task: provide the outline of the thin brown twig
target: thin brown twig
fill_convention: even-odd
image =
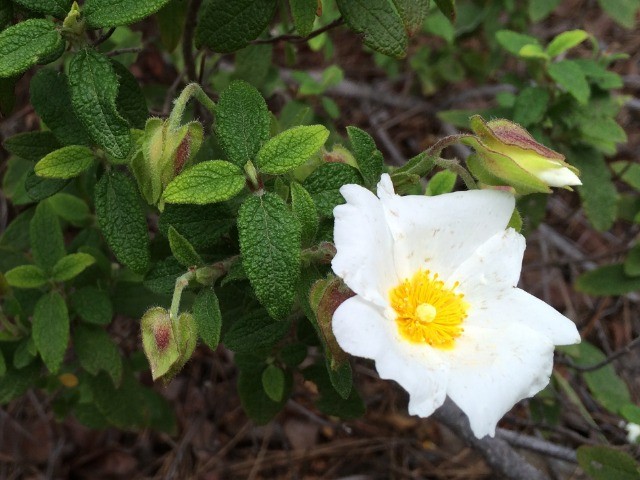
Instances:
[[[345,23],[343,19],[344,18],[340,17],[339,18],[322,27],[317,29],[306,36],[293,35],[289,34],[285,34],[265,39],[258,39],[253,41],[252,44],[270,44],[285,41],[295,43],[303,43]]]
[[[195,29],[197,21],[197,16],[202,0],[192,0],[189,4],[185,20],[182,42],[183,57],[186,69],[187,79],[189,81],[196,81],[197,76],[193,51],[193,41]]]
[[[117,49],[106,53],[105,55],[109,57],[111,57],[123,54],[130,53],[138,53],[142,51],[143,51],[143,47],[129,47],[127,48]]]
[[[640,345],[640,337],[636,338],[623,347],[610,354],[606,359],[592,365],[584,366],[575,364],[571,359],[561,360],[562,363],[581,372],[589,372],[597,370],[606,366],[621,357],[629,353]]]
[[[99,45],[103,43],[111,37],[115,31],[116,27],[112,27],[106,32],[93,42],[93,46],[96,47]]]

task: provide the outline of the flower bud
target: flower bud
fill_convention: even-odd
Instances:
[[[576,168],[566,163],[563,155],[540,144],[523,128],[507,120],[499,119],[485,122],[483,118],[477,115],[471,118],[471,128],[476,135],[463,139],[464,143],[474,148],[476,153],[468,158],[468,165],[473,174],[482,182],[488,185],[509,185],[514,187],[517,193],[524,194],[540,192],[550,193],[549,187],[567,187],[581,184]]]
[[[146,123],[140,152],[132,162],[132,169],[145,200],[152,205],[157,204],[165,187],[177,176],[199,151],[203,138],[203,127],[197,120],[181,126],[176,130],[171,130],[168,125],[168,121],[164,121],[158,118],[150,118]]]

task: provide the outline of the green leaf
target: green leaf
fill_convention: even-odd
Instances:
[[[203,342],[211,349],[215,350],[219,344],[222,324],[222,316],[217,296],[212,288],[205,288],[198,293],[193,305],[193,314],[197,327],[198,333]]]
[[[518,93],[514,106],[513,120],[524,127],[528,127],[536,124],[542,121],[546,113],[550,98],[548,90],[541,87],[527,87]]]
[[[143,426],[145,422],[145,406],[142,386],[130,372],[123,371],[122,380],[119,388],[115,388],[112,382],[105,372],[101,372],[96,376],[87,376],[86,380],[94,403],[101,414],[105,416],[111,424],[122,429],[130,429]]]
[[[119,113],[116,106],[116,102],[118,91],[118,78],[108,57],[88,48],[75,53],[71,59],[69,66],[69,83],[72,107],[80,120],[93,140],[111,156],[121,159],[126,157],[131,147],[130,129],[128,123]]]
[[[635,291],[640,290],[640,276],[630,276],[625,273],[623,264],[614,264],[604,266],[583,274],[575,281],[575,288],[580,291],[594,296],[617,295],[623,295]]]
[[[0,379],[0,404],[5,404],[14,399],[23,395],[27,390],[33,386],[40,376],[41,364],[34,362],[22,369],[8,369],[7,373]]]
[[[59,369],[62,363],[67,347],[69,340],[69,318],[66,304],[58,292],[51,292],[39,298],[35,306],[32,329],[32,337],[43,361],[51,373],[56,373]]]
[[[453,22],[456,20],[457,13],[456,9],[455,0],[435,0],[435,2],[440,11]]]
[[[277,0],[235,0],[231,2],[224,0],[210,0],[203,8],[196,31],[196,45],[208,47],[215,52],[226,53],[234,51],[244,47],[260,35],[270,22],[276,10]]]
[[[636,480],[640,479],[640,473],[637,462],[631,456],[624,452],[610,447],[600,446],[591,446],[583,445],[577,449],[577,459],[579,464],[586,473],[594,480]]]
[[[0,30],[2,30],[9,25],[10,25],[13,19],[13,5],[11,0],[0,0]]]
[[[399,59],[405,57],[408,45],[408,38],[402,21],[388,0],[336,0],[337,5],[347,25],[354,31],[364,35],[364,44],[376,51]]]
[[[303,185],[311,195],[316,205],[319,214],[330,218],[333,214],[333,209],[338,205],[346,202],[338,190],[345,184],[362,184],[362,179],[356,169],[348,165],[340,163],[325,163],[318,168],[304,181]]]
[[[64,256],[53,266],[52,274],[53,280],[61,282],[70,280],[80,274],[87,268],[95,263],[95,259],[91,255],[83,253],[75,253]]]
[[[58,219],[50,205],[45,202],[41,202],[36,208],[35,214],[30,223],[30,239],[32,255],[36,264],[48,273],[53,267],[65,254],[64,242],[61,228]]]
[[[92,150],[87,147],[74,145],[74,146],[63,147],[48,154],[37,163],[35,167],[35,173],[41,177],[50,178],[66,179],[76,177],[89,168],[93,163],[95,158]]]
[[[254,44],[237,51],[235,55],[235,68],[234,77],[238,79],[243,80],[257,87],[263,87],[271,68],[273,55],[273,46],[270,44]]]
[[[44,131],[36,131],[32,132],[26,132],[17,134],[10,137],[3,142],[3,147],[12,154],[31,161],[38,161],[49,153],[61,147],[58,141],[52,132]]]
[[[243,409],[256,424],[261,425],[268,423],[284,406],[291,388],[291,376],[286,376],[284,390],[287,393],[282,395],[282,400],[279,402],[272,400],[267,394],[264,389],[262,381],[262,369],[250,368],[241,368],[238,376],[237,387]]]
[[[118,385],[122,377],[122,363],[120,354],[118,349],[109,336],[106,331],[99,327],[80,324],[74,328],[73,343],[75,352],[82,368],[91,374],[96,375],[101,371],[107,372],[111,377],[114,385]]]
[[[602,117],[587,120],[579,125],[580,131],[584,140],[589,143],[602,152],[609,155],[614,155],[617,150],[616,144],[621,144],[627,142],[627,136],[624,129],[618,124],[614,118],[608,117]]]
[[[59,19],[64,19],[71,8],[72,0],[14,0],[14,3],[33,11],[41,14],[54,16]]]
[[[495,35],[497,42],[505,49],[512,54],[517,56],[525,45],[540,45],[538,40],[534,37],[509,30],[499,30]]]
[[[256,161],[257,168],[266,174],[283,174],[303,164],[323,146],[329,135],[329,131],[323,125],[313,125],[311,126],[300,126],[289,129],[270,139],[260,150],[257,154]]]
[[[254,87],[243,81],[233,81],[222,93],[216,108],[216,122],[215,129],[221,146],[225,152],[229,161],[240,167],[244,167],[248,161],[252,161],[262,146],[269,138],[269,133],[271,118],[264,98]]]
[[[527,44],[522,47],[519,51],[518,56],[525,59],[539,59],[548,60],[550,58],[540,45],[534,44]]]
[[[590,88],[588,83],[582,70],[577,63],[571,60],[565,60],[548,65],[548,73],[554,81],[564,88],[582,105],[586,105],[590,96]]]
[[[290,328],[290,323],[283,321],[275,321],[271,318],[263,311],[257,311],[242,317],[235,321],[223,337],[223,341],[226,347],[237,353],[254,353],[258,350],[271,348],[286,335]]]
[[[556,9],[559,4],[560,4],[561,0],[529,0],[528,5],[528,13],[530,18],[533,23],[538,22],[544,19],[552,12]]]
[[[161,9],[170,0],[147,0],[143,1],[133,0],[87,0],[84,5],[82,11],[89,27],[94,29],[108,27],[114,27],[122,25],[127,25],[137,22]]]
[[[70,298],[71,306],[75,310],[76,314],[86,322],[97,325],[106,325],[110,323],[113,315],[112,305],[108,295],[104,291],[92,286],[86,286],[78,289],[71,294]]]
[[[555,37],[547,47],[546,52],[550,57],[555,57],[578,45],[588,38],[590,36],[583,30],[578,30],[565,31]]]
[[[48,202],[52,207],[57,215],[67,221],[77,226],[82,226],[86,224],[90,216],[90,212],[86,203],[79,198],[73,195],[65,193],[58,193],[50,197]]]
[[[20,288],[37,288],[44,285],[48,279],[46,273],[40,268],[34,265],[21,265],[6,272],[4,275],[7,282],[10,286]]]
[[[265,306],[272,318],[283,319],[290,311],[295,293],[295,284],[299,274],[301,236],[299,223],[280,197],[271,193],[265,193],[261,196],[253,195],[246,199],[238,212],[238,225],[240,248],[242,256],[242,264],[259,301]]]
[[[32,338],[28,337],[20,342],[14,352],[13,359],[13,363],[14,367],[20,369],[25,367],[32,363],[35,358],[36,358],[38,353]]]
[[[119,62],[112,59],[111,64],[118,78],[119,86],[116,101],[116,105],[119,112],[129,123],[133,128],[140,129],[144,129],[149,113],[145,97],[136,78],[126,67]]]
[[[429,0],[392,0],[404,24],[404,28],[409,36],[412,36],[422,28],[425,19],[429,10]],[[453,18],[450,15],[449,18]]]
[[[637,12],[640,8],[640,0],[597,0],[600,6],[608,15],[625,28],[632,29],[636,23],[636,16]]]
[[[312,32],[316,16],[316,12],[318,8],[318,0],[289,0],[289,3],[295,27],[299,35],[305,37],[309,35]]]
[[[600,231],[605,231],[611,228],[616,218],[618,193],[611,179],[610,172],[601,153],[591,149],[582,149],[570,152],[569,162],[581,171],[580,177],[583,185],[577,187],[587,216],[595,228]]]
[[[30,84],[30,98],[36,112],[61,143],[65,145],[91,145],[91,141],[86,131],[71,107],[71,98],[66,74],[56,72],[52,69],[41,69],[33,77]],[[56,92],[55,96],[50,94]]]
[[[640,192],[640,166],[639,164],[627,161],[617,161],[610,164],[610,165],[615,174],[619,175],[621,179],[630,186],[639,192]]]
[[[270,399],[276,402],[280,402],[284,396],[285,384],[285,375],[282,369],[272,364],[266,367],[261,376],[262,385],[265,392]]]
[[[32,168],[26,176],[24,183],[25,190],[30,199],[37,201],[41,201],[55,194],[64,188],[70,183],[71,179],[51,179],[38,176]]]
[[[169,227],[168,236],[171,250],[173,255],[179,263],[186,267],[200,266],[203,265],[202,259],[195,250],[188,240],[184,237],[173,227]]]
[[[145,276],[143,283],[146,288],[151,291],[157,293],[170,295],[174,291],[177,278],[185,272],[185,268],[172,256],[154,263]]]
[[[212,160],[200,163],[185,170],[168,184],[163,194],[164,201],[168,203],[196,204],[200,205],[225,201],[235,196],[244,188],[246,180],[241,169],[232,163],[220,160]]]
[[[108,244],[119,261],[136,272],[141,273],[147,270],[150,261],[149,242],[146,219],[145,215],[140,203],[140,197],[134,183],[126,174],[113,170],[104,174],[95,187],[95,209],[99,226]]]
[[[373,139],[367,132],[356,127],[348,126],[347,132],[358,167],[367,187],[372,187],[377,184],[384,170],[384,161],[381,153],[377,148]]]
[[[301,226],[301,241],[303,246],[307,246],[311,244],[317,231],[319,224],[319,220],[317,210],[309,193],[298,183],[294,181],[290,184],[291,192],[291,204],[293,212]]]
[[[457,176],[455,173],[448,170],[444,170],[435,174],[428,182],[425,194],[429,196],[433,196],[451,192],[456,184]]]
[[[160,33],[160,38],[164,47],[167,52],[173,52],[177,46],[181,38],[185,22],[188,2],[180,0],[170,0],[164,7],[159,10],[156,16]]]
[[[34,207],[24,211],[15,217],[0,236],[0,245],[9,246],[16,249],[23,250],[29,249],[30,245],[30,223],[35,211]]]
[[[635,244],[628,253],[627,257],[624,263],[624,273],[629,276],[640,276],[640,244]]]
[[[4,78],[19,75],[48,56],[59,51],[64,42],[55,24],[47,19],[29,19],[11,26],[0,32],[0,77]]]
[[[160,216],[159,229],[164,235],[168,237],[168,230],[171,225],[186,238],[197,249],[213,246],[226,233],[235,225],[235,212],[226,204],[192,205],[168,204]]]
[[[320,394],[320,398],[316,402],[317,407],[324,413],[328,415],[349,419],[361,417],[365,411],[365,407],[363,402],[355,388],[350,388],[350,392],[346,399],[342,398],[335,389],[332,383],[327,370],[323,365],[316,364],[304,369],[303,373],[304,377],[314,383],[317,387]]]

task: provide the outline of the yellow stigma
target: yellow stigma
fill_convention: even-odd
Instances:
[[[444,282],[438,280],[438,274],[431,275],[430,270],[419,270],[411,279],[407,279],[389,291],[390,302],[397,315],[396,320],[399,332],[407,340],[413,343],[424,343],[437,348],[446,349],[452,348],[456,338],[460,336],[463,331],[462,324],[467,315],[468,303],[463,300],[464,295],[455,292],[458,282],[451,288],[445,287]]]

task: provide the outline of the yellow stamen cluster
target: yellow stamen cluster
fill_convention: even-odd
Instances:
[[[406,279],[390,291],[390,302],[397,315],[396,320],[400,334],[411,343],[425,343],[431,346],[442,349],[448,349],[453,347],[455,339],[463,333],[462,323],[467,316],[468,303],[463,300],[464,295],[455,292],[458,282],[454,284],[453,288],[446,288],[444,282],[438,280],[438,274],[433,274],[428,270],[420,270],[410,279]]]

